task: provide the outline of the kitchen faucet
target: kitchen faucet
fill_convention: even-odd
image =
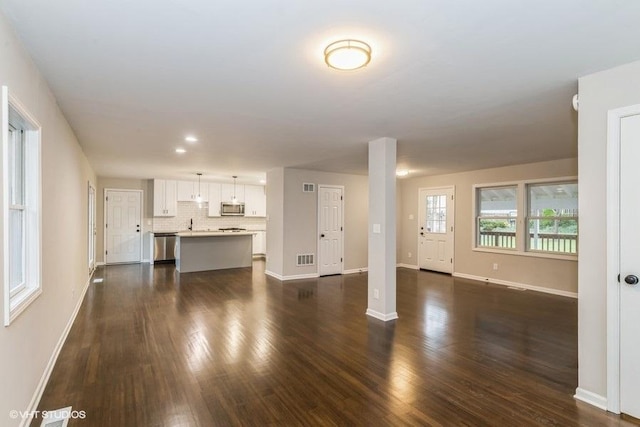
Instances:
[[[193,231],[193,220],[191,217],[190,222],[190,224],[188,228],[191,231]]]

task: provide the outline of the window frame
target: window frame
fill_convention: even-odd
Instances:
[[[524,219],[525,223],[525,229],[528,235],[529,233],[529,222],[533,220],[551,220],[555,221],[572,220],[576,222],[577,231],[576,236],[576,253],[566,252],[556,252],[545,250],[531,248],[531,239],[529,238],[525,239],[525,248],[527,252],[536,253],[556,255],[577,256],[579,233],[579,210],[577,216],[553,216],[531,215],[531,205],[532,205],[530,188],[534,186],[572,184],[578,184],[577,178],[573,180],[557,180],[546,182],[528,182],[525,184],[526,198],[526,215]]]
[[[525,237],[528,233],[528,210],[529,204],[528,189],[528,185],[573,182],[578,183],[578,176],[562,176],[560,177],[554,177],[535,179],[476,184],[472,184],[472,206],[474,210],[472,214],[472,230],[471,249],[475,252],[480,252],[510,255],[574,261],[578,260],[578,254],[560,253],[527,250]],[[479,209],[478,190],[483,188],[508,187],[511,186],[517,186],[517,210],[518,214],[516,218],[516,249],[510,249],[482,246],[478,246],[479,232],[478,220],[479,216]],[[578,220],[580,212],[575,219]]]
[[[42,245],[41,232],[42,228],[41,209],[41,126],[16,98],[9,94],[8,86],[2,86],[2,103],[0,107],[2,111],[2,148],[3,156],[2,167],[3,191],[2,202],[3,254],[4,265],[3,278],[4,325],[9,326],[42,292],[42,274],[41,261]],[[11,279],[10,275],[12,255],[9,243],[12,231],[10,229],[10,211],[22,211],[22,251],[21,265],[24,282],[11,290]],[[10,138],[16,136],[18,131],[23,139],[22,174],[22,199],[20,204],[16,204],[10,184],[16,177],[10,177],[10,172],[15,167],[9,163],[14,160]]]
[[[498,250],[512,252],[518,250],[519,231],[518,226],[519,213],[515,216],[501,215],[481,216],[480,212],[482,200],[476,196],[482,189],[501,189],[514,188],[516,195],[515,206],[516,212],[520,212],[518,200],[520,191],[518,185],[509,184],[509,185],[488,186],[478,187],[473,190],[476,197],[476,200],[474,205],[475,209],[475,225],[476,229],[475,236],[475,247],[482,249]],[[480,222],[482,219],[511,221],[516,220],[515,241],[515,247],[511,248],[496,246],[480,246]]]

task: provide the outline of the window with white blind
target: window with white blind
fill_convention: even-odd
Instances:
[[[3,178],[5,198],[3,200],[3,227],[6,238],[4,242],[4,259],[5,271],[4,280],[5,326],[9,325],[41,292],[40,253],[40,127],[17,100],[9,97],[7,87],[2,87],[3,151]]]

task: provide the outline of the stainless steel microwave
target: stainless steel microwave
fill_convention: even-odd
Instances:
[[[245,216],[245,203],[222,202],[221,205],[221,211],[220,209],[221,216]]]

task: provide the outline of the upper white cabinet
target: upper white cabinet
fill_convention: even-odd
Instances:
[[[221,184],[217,183],[208,183],[208,202],[209,200],[208,209],[208,217],[217,217],[221,216],[220,212],[221,204]]]
[[[245,217],[266,217],[266,199],[265,188],[264,186],[250,185],[244,185],[245,207]]]
[[[225,184],[221,184],[221,202],[232,202],[234,195],[239,203],[245,202],[245,186],[243,185]]]
[[[172,180],[153,179],[154,186],[153,193],[154,194],[153,203],[153,215],[159,217],[171,217],[177,215],[177,181]]]
[[[207,202],[209,199],[209,193],[208,189],[209,183],[203,182],[198,183],[198,181],[177,181],[177,201],[196,201],[199,193],[201,197],[203,202]]]

